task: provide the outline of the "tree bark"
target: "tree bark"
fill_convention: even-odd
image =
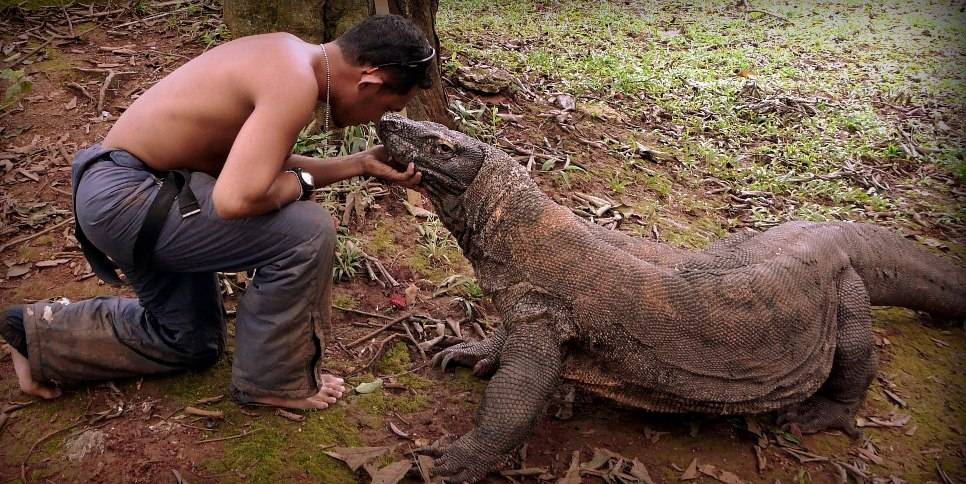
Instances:
[[[407,105],[408,116],[413,119],[433,121],[447,126],[451,128],[455,127],[451,116],[448,111],[448,100],[442,86],[440,44],[436,29],[435,19],[438,9],[438,0],[388,0],[389,8],[391,13],[405,16],[413,21],[423,32],[430,44],[438,54],[432,71],[433,85],[429,90],[420,90],[415,99]]]
[[[294,34],[307,41],[319,43],[331,41],[368,16],[376,13],[376,0],[224,0],[224,19],[235,38],[263,33],[282,31]],[[407,107],[410,118],[437,122],[452,127],[452,121],[447,109],[448,103],[441,82],[439,63],[439,54],[433,73],[433,88],[420,91]],[[380,0],[388,4],[389,12],[410,18],[423,32],[430,43],[439,53],[440,45],[435,26],[435,16],[438,10],[438,0]]]

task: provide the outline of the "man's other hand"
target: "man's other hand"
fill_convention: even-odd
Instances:
[[[405,171],[400,171],[394,168],[389,162],[389,156],[387,151],[384,146],[380,145],[359,153],[361,159],[363,174],[366,176],[372,176],[409,188],[416,188],[420,182],[422,177],[421,173],[417,172],[413,163],[409,163]]]

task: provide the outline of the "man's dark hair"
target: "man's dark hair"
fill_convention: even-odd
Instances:
[[[407,93],[415,86],[427,89],[432,86],[431,68],[433,64],[432,59],[424,62],[417,62],[431,56],[433,51],[421,30],[409,19],[396,15],[377,15],[369,17],[346,32],[336,40],[347,60],[355,65],[377,67],[392,74],[391,79],[383,86],[395,93]]]

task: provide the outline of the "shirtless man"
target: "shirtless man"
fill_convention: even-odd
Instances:
[[[258,268],[238,306],[231,394],[240,403],[256,402],[294,408],[326,408],[344,393],[343,379],[320,373],[318,365],[324,346],[322,328],[328,329],[331,276],[335,234],[331,216],[319,205],[307,200],[311,189],[359,175],[374,176],[412,188],[421,180],[410,163],[405,172],[393,169],[382,146],[355,155],[325,159],[290,155],[293,144],[319,103],[328,102],[333,127],[376,121],[384,112],[402,110],[418,89],[430,87],[429,68],[436,54],[421,33],[407,18],[374,15],[327,45],[310,44],[284,33],[245,37],[219,46],[185,64],[150,88],[123,113],[102,142],[78,153],[73,163],[74,203],[79,237],[86,254],[102,279],[115,279],[114,264],[123,272],[139,298],[101,297],[75,303],[46,302],[9,308],[0,323],[0,333],[14,348],[13,361],[22,392],[54,399],[64,384],[202,368],[213,365],[225,350],[225,324],[216,272]],[[142,238],[150,251],[141,251]]]

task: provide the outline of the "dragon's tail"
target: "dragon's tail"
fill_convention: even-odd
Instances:
[[[914,242],[901,237],[893,231],[873,225],[854,223],[834,223],[843,239],[842,248],[848,253],[853,267],[864,281],[873,305],[899,306],[928,312],[935,316],[943,318],[966,318],[966,269],[949,258],[933,254]]]

